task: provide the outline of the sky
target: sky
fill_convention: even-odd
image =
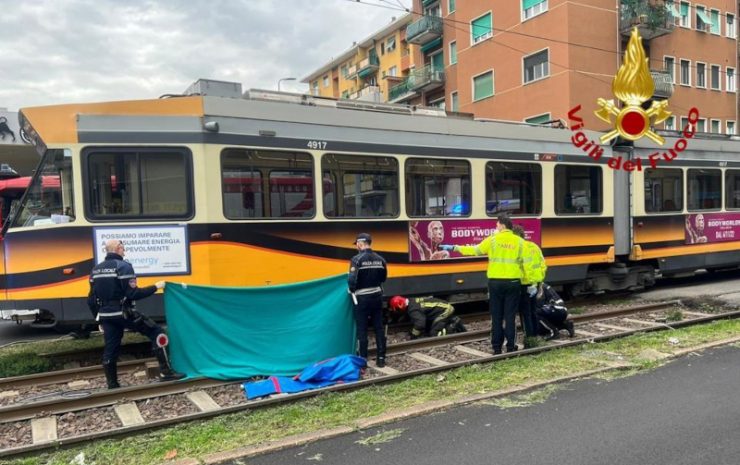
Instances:
[[[163,94],[180,93],[199,78],[239,82],[244,88],[277,89],[278,79],[295,76],[296,81],[285,81],[280,84],[283,91],[305,92],[309,87],[300,80],[359,42],[402,15],[399,5],[411,7],[411,0],[213,0],[206,1],[178,0],[149,1],[143,0],[34,0],[23,2],[5,2],[0,19],[0,107],[15,111],[22,107],[67,103],[156,98]]]

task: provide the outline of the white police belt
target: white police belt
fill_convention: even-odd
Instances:
[[[382,292],[382,291],[381,287],[377,286],[379,287],[364,288],[356,291],[353,293],[358,296],[363,295],[369,295]]]

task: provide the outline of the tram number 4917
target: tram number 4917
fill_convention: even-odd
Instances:
[[[307,144],[308,149],[321,150],[326,149],[327,145],[327,141],[309,140]]]

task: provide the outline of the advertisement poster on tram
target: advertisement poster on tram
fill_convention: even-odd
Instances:
[[[703,214],[691,214],[686,216],[685,227],[685,238],[686,244],[696,244],[733,241],[740,239],[740,213],[707,213]]]
[[[146,226],[102,227],[94,228],[94,241],[95,263],[99,263],[105,259],[105,241],[113,239],[122,241],[125,249],[125,260],[132,264],[138,276],[175,275],[190,274],[190,259],[186,225],[159,225],[155,227]]]
[[[451,252],[439,250],[439,246],[443,244],[452,245],[476,245],[494,232],[497,224],[496,219],[476,220],[451,220],[409,221],[409,261],[413,263],[417,262],[464,258],[476,258],[471,256],[466,257],[457,252]],[[522,219],[514,219],[513,223],[522,226],[525,231],[525,238],[539,245],[541,238],[540,220],[535,218],[526,218]]]

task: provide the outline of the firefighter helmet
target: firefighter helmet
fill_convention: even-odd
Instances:
[[[397,295],[391,298],[389,302],[389,308],[393,311],[404,311],[408,305],[405,297]]]

